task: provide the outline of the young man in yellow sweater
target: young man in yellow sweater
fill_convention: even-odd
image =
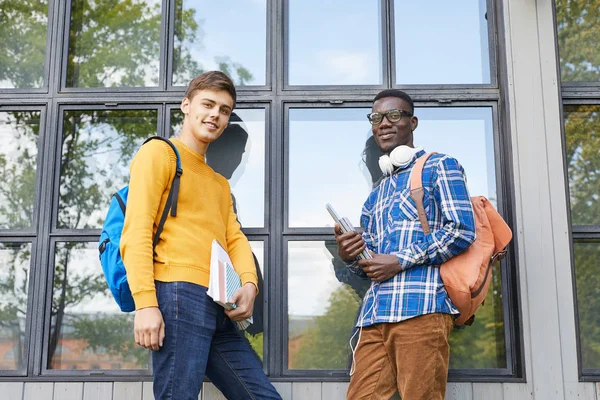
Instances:
[[[208,145],[221,135],[235,106],[236,94],[233,83],[224,73],[213,71],[202,74],[191,81],[181,104],[184,120],[179,137],[171,140],[180,154],[182,168],[176,217],[168,217],[153,254],[153,237],[160,219],[175,172],[176,156],[168,144],[160,141],[151,141],[141,147],[131,163],[127,211],[121,241],[121,250],[136,308],[134,327],[136,344],[152,350],[155,400],[197,400],[205,374],[230,399],[282,399],[265,375],[257,358],[238,333],[232,321],[244,320],[252,315],[254,299],[257,293],[257,276],[249,242],[241,230],[234,213],[230,188],[226,179],[212,170],[204,161]],[[231,299],[238,307],[227,312],[206,294],[209,278],[211,245],[214,238],[227,250],[243,285]]]

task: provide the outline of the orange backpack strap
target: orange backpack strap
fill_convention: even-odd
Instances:
[[[419,220],[426,235],[430,233],[430,227],[428,223],[423,201],[424,195],[424,191],[422,181],[422,174],[425,163],[431,155],[436,154],[435,151],[424,155],[418,158],[411,172],[410,183],[410,194],[415,203],[418,212]]]

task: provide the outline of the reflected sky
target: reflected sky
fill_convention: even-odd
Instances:
[[[86,111],[74,110],[66,110],[64,116],[61,181],[61,201],[59,205],[59,228],[101,228],[111,199],[114,193],[127,184],[129,180],[129,164],[135,153],[147,137],[157,134],[157,110],[90,110]],[[98,204],[91,204],[97,192],[101,199]]]
[[[77,248],[71,249],[68,260],[68,273],[67,278],[70,283],[103,275],[102,268],[98,256],[98,249],[96,241],[82,244],[82,248]],[[106,314],[123,314],[111,294],[106,287],[106,291],[100,292],[90,293],[79,301],[68,305],[65,309],[65,314],[92,314],[100,312]],[[57,247],[64,248],[64,243],[57,243]],[[58,296],[55,292],[54,296]]]
[[[244,152],[238,165],[232,173],[222,159],[237,158],[237,154],[232,157],[231,151],[236,151],[235,146],[231,147],[232,143],[225,143],[223,147],[216,143],[207,153],[207,162],[215,171],[220,173],[229,179],[232,193],[235,197],[238,217],[243,227],[264,227],[265,179],[265,145],[266,127],[265,123],[266,113],[265,109],[236,109],[230,120],[230,125],[236,125],[235,130],[241,129],[249,135],[247,140]],[[171,135],[179,136],[182,120],[182,114],[180,110],[174,109],[171,114]],[[232,133],[226,129],[220,139],[224,139]],[[216,163],[210,159],[211,155],[219,159]]]
[[[319,85],[380,84],[382,80],[381,30],[380,25],[381,12],[379,0],[352,0],[341,2],[334,0],[290,0],[288,17],[289,31],[288,81],[290,85]]]
[[[288,315],[293,316],[308,316],[323,315],[329,305],[329,298],[332,292],[344,285],[336,279],[331,260],[332,256],[327,250],[323,242],[292,241],[288,243]]]
[[[340,215],[348,217],[355,226],[359,225],[360,214],[363,204],[371,190],[371,177],[362,160],[365,142],[372,134],[366,115],[371,109],[290,109],[289,157],[289,226],[294,227],[308,227],[333,226],[333,222],[325,208],[325,203],[331,203]],[[471,195],[484,195],[495,203],[496,191],[492,115],[491,108],[453,108],[416,108],[415,113],[419,118],[419,125],[414,134],[414,143],[428,151],[434,151],[451,155],[459,160],[465,170]]]
[[[396,84],[481,84],[490,83],[490,70],[488,36],[486,16],[486,0],[465,0],[458,2],[450,2],[446,0],[432,0],[425,2],[406,0],[394,0],[396,67]]]
[[[176,38],[176,47],[183,47],[188,49],[193,59],[198,62],[203,70],[218,70],[220,62],[230,62],[246,69],[252,74],[252,78],[245,84],[256,85],[264,85],[266,76],[266,0],[246,0],[238,1],[226,7],[222,3],[208,0],[185,0],[177,2],[182,4],[183,13],[195,12],[194,20],[197,24],[194,41],[186,40],[182,42]],[[174,72],[173,85],[186,86],[191,78],[187,70],[188,66],[182,64],[179,68],[180,60],[175,60],[176,68]],[[238,74],[232,73],[234,80],[239,83]],[[181,13],[177,12],[176,18],[180,18]]]
[[[0,173],[3,178],[0,184],[0,229],[23,229],[31,226],[33,219],[33,207],[35,192],[40,117],[41,113],[36,111],[22,112],[16,111],[12,112],[0,112],[0,141],[2,145],[0,152]]]

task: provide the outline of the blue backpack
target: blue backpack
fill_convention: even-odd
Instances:
[[[99,256],[101,265],[110,290],[122,312],[130,312],[135,310],[135,304],[127,281],[126,272],[120,252],[120,241],[124,223],[129,186],[126,186],[113,195],[105,220],[99,242]],[[176,173],[170,188],[166,203],[153,240],[153,250],[155,249],[167,218],[170,210],[171,216],[175,217],[177,212],[177,206],[180,178],[183,172],[178,151],[174,145],[167,139],[158,136],[154,136],[147,139],[144,144],[151,140],[157,139],[168,143],[175,153],[177,158],[176,165]]]

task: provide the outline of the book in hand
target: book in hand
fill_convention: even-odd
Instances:
[[[215,302],[223,307],[227,310],[231,310],[237,307],[235,303],[229,302],[233,295],[241,286],[241,281],[238,274],[235,270],[227,252],[222,247],[217,240],[213,240],[211,249],[210,276],[208,289],[207,293]],[[253,322],[252,317],[242,321],[235,321],[239,330],[244,330]]]
[[[353,231],[354,233],[355,229],[349,219],[345,217],[341,218],[339,216],[331,204],[327,203],[326,208],[329,213],[336,223],[339,224],[343,233]],[[365,248],[356,258],[360,260],[363,259],[368,259],[372,258],[371,254]]]

